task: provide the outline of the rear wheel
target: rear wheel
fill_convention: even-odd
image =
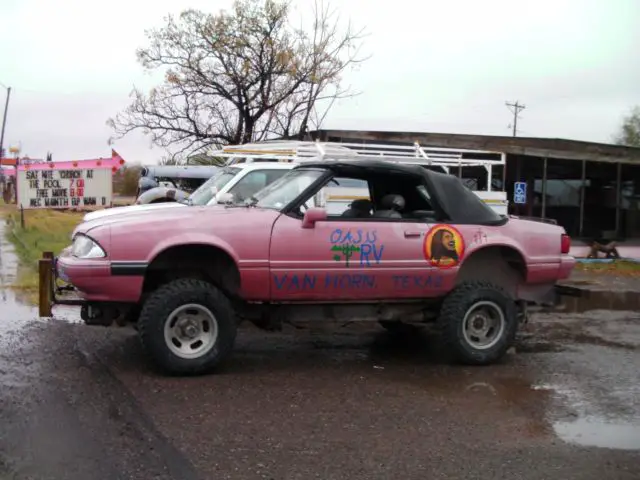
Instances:
[[[144,347],[156,364],[169,374],[198,374],[207,372],[212,370],[231,353],[236,337],[237,327],[234,314],[230,303],[226,296],[214,286],[202,280],[188,279],[179,279],[164,285],[151,294],[143,306],[138,323],[139,334]]]
[[[517,310],[514,300],[499,287],[488,282],[465,282],[456,287],[443,301],[438,322],[446,346],[456,361],[473,365],[488,365],[501,359],[514,342],[518,326]]]

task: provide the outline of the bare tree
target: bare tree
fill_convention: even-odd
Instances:
[[[164,72],[164,83],[145,94],[135,88],[132,93],[133,100],[129,107],[108,121],[117,139],[137,129],[151,136],[152,142],[179,155],[201,153],[211,146],[243,143],[281,136],[302,136],[312,127],[318,128],[335,100],[356,95],[352,89],[343,85],[343,74],[366,59],[360,55],[363,32],[354,30],[349,24],[342,28],[338,15],[319,0],[314,4],[313,20],[309,28],[295,27],[290,20],[292,8],[288,0],[236,0],[231,11],[209,14],[194,10],[184,11],[178,18],[168,17],[165,27],[147,32],[150,45],[137,51],[138,59],[145,69]]]
[[[640,147],[640,107],[638,106],[632,108],[630,112],[623,120],[618,133],[614,137],[614,142],[617,144],[635,147]]]
[[[158,160],[158,164],[162,166],[176,166],[183,165],[186,163],[183,159],[176,155],[167,155],[169,156],[164,156],[162,157]]]

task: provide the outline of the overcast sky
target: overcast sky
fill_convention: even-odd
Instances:
[[[519,135],[569,138],[607,143],[632,104],[640,104],[640,28],[640,0],[385,0],[333,0],[345,15],[370,32],[364,48],[374,56],[346,79],[363,94],[334,107],[323,127],[380,130],[401,130],[508,135],[511,115],[504,101],[519,100],[527,106],[519,123]],[[5,147],[21,143],[23,155],[41,159],[50,150],[56,160],[91,158],[109,155],[107,118],[126,106],[132,85],[148,88],[158,80],[145,75],[135,61],[135,49],[145,44],[144,29],[162,25],[164,16],[190,7],[214,12],[231,4],[230,0],[111,0],[107,2],[89,2],[85,0],[0,0],[0,83],[13,87],[5,137]],[[155,163],[163,151],[151,149],[148,139],[140,134],[118,141],[115,147],[126,160]],[[302,7],[308,0],[293,0]]]

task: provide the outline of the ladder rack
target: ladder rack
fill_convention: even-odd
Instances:
[[[299,163],[338,160],[380,160],[400,164],[412,164],[438,167],[450,174],[450,168],[463,167],[484,167],[489,177],[492,178],[492,167],[506,164],[506,154],[502,152],[438,147],[423,147],[417,142],[412,144],[398,145],[283,140],[275,140],[231,146],[227,146],[207,152],[210,156],[228,159],[226,165],[259,161],[269,161],[294,162]]]
[[[505,154],[501,152],[480,150],[458,149],[435,147],[423,147],[417,142],[411,145],[364,144],[356,143],[308,141],[266,141],[257,143],[223,147],[210,152],[211,156],[245,160],[265,158],[295,161],[350,160],[383,160],[398,163],[415,164],[442,165],[455,167],[462,166],[505,165]]]

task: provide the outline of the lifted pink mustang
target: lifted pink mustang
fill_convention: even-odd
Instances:
[[[455,361],[485,365],[499,360],[511,346],[529,303],[554,302],[561,291],[556,282],[569,277],[576,260],[569,255],[570,241],[563,228],[553,224],[498,215],[454,177],[418,167],[373,161],[336,161],[300,165],[241,205],[202,207],[143,212],[81,223],[73,234],[73,244],[55,259],[52,277],[41,284],[42,301],[82,305],[82,319],[90,325],[135,324],[147,353],[168,373],[199,373],[211,370],[232,352],[239,320],[246,319],[271,330],[285,322],[342,318],[378,321],[389,329],[403,322],[435,322]],[[324,208],[327,191],[354,181],[366,182],[370,199],[357,199],[342,212],[329,212]],[[79,298],[69,299],[57,294],[55,278],[62,278],[76,290]]]

